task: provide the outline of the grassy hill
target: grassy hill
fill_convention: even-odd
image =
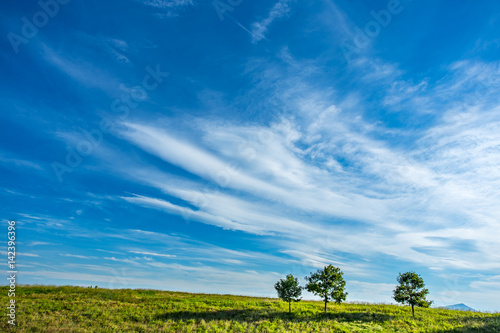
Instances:
[[[490,314],[441,309],[416,309],[416,320],[412,319],[409,307],[371,304],[345,304],[339,305],[329,304],[327,317],[322,312],[324,303],[312,301],[302,301],[292,305],[293,315],[288,315],[288,305],[277,299],[224,295],[198,294],[150,290],[122,290],[94,289],[78,287],[26,286],[18,286],[16,291],[17,317],[16,332],[227,332],[488,332],[500,332],[500,314]],[[11,332],[6,316],[2,315],[0,326],[0,332]],[[7,287],[0,287],[0,304],[8,304]]]

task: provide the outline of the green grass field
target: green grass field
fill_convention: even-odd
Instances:
[[[500,332],[500,314],[475,313],[440,309],[416,309],[416,319],[412,320],[410,308],[390,305],[368,304],[352,304],[348,303],[340,305],[329,304],[327,317],[323,313],[323,302],[303,301],[292,305],[293,315],[288,314],[288,304],[277,299],[224,295],[198,294],[150,290],[122,290],[94,289],[78,287],[26,286],[18,286],[16,292],[16,326],[13,330],[7,322],[8,317],[3,314],[0,326],[0,332],[14,331],[19,332]],[[8,287],[0,287],[0,303],[7,305],[9,300],[7,295]]]

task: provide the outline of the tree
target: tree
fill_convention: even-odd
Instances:
[[[407,272],[403,274],[399,273],[397,280],[399,284],[394,291],[394,295],[393,297],[398,303],[407,304],[411,305],[413,318],[415,318],[414,310],[414,306],[424,307],[428,307],[434,302],[426,300],[426,296],[429,292],[428,289],[424,288],[425,286],[423,279],[419,275],[414,272]]]
[[[292,274],[286,275],[286,279],[280,279],[274,286],[277,292],[279,298],[286,302],[288,302],[289,306],[289,313],[291,313],[291,302],[297,302],[301,300],[302,287],[299,284],[298,278],[297,280]]]
[[[305,278],[308,282],[305,289],[323,298],[325,305],[324,312],[327,313],[327,304],[329,300],[334,300],[338,304],[339,304],[346,299],[348,293],[344,291],[346,283],[343,277],[343,272],[339,268],[329,265],[323,269],[311,274],[311,276]]]

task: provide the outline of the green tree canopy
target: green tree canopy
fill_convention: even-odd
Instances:
[[[339,304],[346,299],[348,293],[344,291],[346,283],[343,277],[343,273],[339,268],[329,265],[305,278],[308,282],[305,289],[321,297],[325,303],[325,313],[327,313],[327,305],[328,301],[333,300]]]
[[[424,288],[425,286],[423,279],[419,275],[414,272],[407,272],[403,274],[399,273],[397,280],[399,284],[394,291],[394,295],[393,297],[398,303],[407,304],[411,305],[413,318],[415,317],[414,310],[414,306],[423,307],[429,307],[433,302],[426,300],[426,296],[429,292],[428,289]]]
[[[299,284],[299,280],[292,275],[292,274],[286,275],[286,279],[280,279],[274,286],[277,292],[279,298],[284,301],[289,303],[289,313],[291,313],[291,302],[298,302],[301,298],[302,288]]]

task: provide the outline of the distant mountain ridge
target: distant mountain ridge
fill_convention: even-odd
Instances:
[[[473,311],[475,312],[476,310],[462,303],[458,304],[457,304],[445,306],[443,308],[454,310],[469,311]]]

